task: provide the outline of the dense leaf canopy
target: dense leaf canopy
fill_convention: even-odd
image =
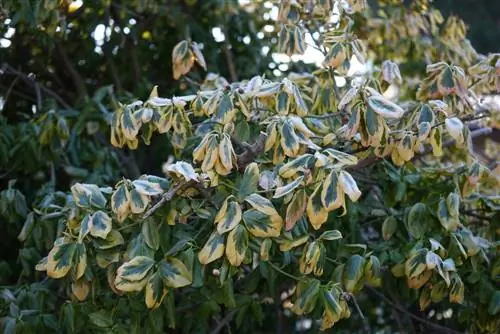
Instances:
[[[211,1],[6,1],[3,18],[0,136],[0,221],[2,228],[0,323],[5,333],[60,332],[97,333],[180,332],[290,332],[309,331],[376,332],[495,333],[500,326],[500,260],[498,254],[500,176],[494,135],[499,123],[499,108],[487,97],[500,93],[500,53],[478,54],[469,41],[465,24],[456,16],[445,17],[426,0],[413,1],[383,0],[371,8],[365,0]],[[311,63],[311,54],[321,57]]]

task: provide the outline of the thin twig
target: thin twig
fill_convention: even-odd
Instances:
[[[34,85],[34,80],[28,75],[22,72],[15,69],[11,66],[5,63],[3,67],[6,73],[9,73],[16,76],[21,78],[22,79],[27,83],[30,85]],[[48,88],[38,83],[35,83],[38,85],[39,89],[46,93],[48,95],[52,97],[58,102],[65,108],[69,110],[70,110],[74,109],[66,102],[55,92]]]
[[[229,323],[237,312],[237,309],[236,309],[226,314],[226,315],[218,324],[216,328],[210,333],[212,334],[216,334],[220,332],[225,326],[229,324]]]
[[[429,326],[438,330],[442,333],[459,334],[463,334],[462,332],[454,330],[444,326],[442,326],[427,320],[417,316],[405,309],[396,305],[387,297],[382,293],[375,289],[367,285],[366,288],[389,305],[391,307],[407,315],[413,319]]]

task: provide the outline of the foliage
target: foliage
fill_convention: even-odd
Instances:
[[[445,19],[424,0],[406,6],[399,1],[380,1],[377,13],[361,1],[278,1],[276,51],[291,55],[305,53],[309,32],[315,48],[325,54],[323,65],[316,69],[274,78],[234,65],[234,57],[225,57],[231,82],[209,72],[203,80],[190,74],[213,66],[195,31],[169,46],[172,78],[187,80],[194,89],[163,99],[155,86],[145,101],[116,95],[109,89],[95,91],[94,103],[105,90],[115,111],[103,111],[102,124],[109,120],[109,140],[114,149],[142,150],[156,138],[167,141],[175,159],[164,164],[162,177],[149,173],[121,178],[97,179],[71,180],[70,193],[54,191],[54,182],[34,197],[32,210],[27,208],[24,196],[12,181],[1,195],[0,214],[8,221],[26,220],[17,238],[26,245],[20,252],[24,274],[42,282],[5,289],[1,306],[4,331],[61,330],[71,332],[164,332],[167,328],[181,332],[219,332],[227,326],[246,333],[267,330],[292,333],[309,320],[311,332],[336,328],[350,332],[419,331],[494,333],[500,325],[498,314],[500,306],[498,242],[499,171],[474,150],[476,140],[490,133],[498,123],[498,112],[481,104],[481,95],[500,92],[500,55],[479,55],[467,40],[464,23],[455,17]],[[40,144],[49,144],[51,153],[69,136],[60,112],[46,112],[36,122],[47,122],[53,134],[39,137]],[[355,61],[365,65],[365,70],[352,74]],[[30,271],[40,253],[46,255],[36,265],[37,274]],[[251,3],[247,10],[257,11],[266,7]],[[73,141],[89,141],[76,135]]]

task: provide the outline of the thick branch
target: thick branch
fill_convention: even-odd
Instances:
[[[167,202],[171,200],[178,191],[187,186],[194,183],[194,181],[190,180],[192,181],[188,181],[182,182],[173,187],[168,191],[162,194],[162,196],[160,200],[146,212],[142,218],[143,220],[149,217],[150,216],[163,205]]]
[[[62,61],[70,75],[75,85],[77,93],[77,99],[87,95],[87,92],[83,77],[80,74],[75,68],[61,42],[56,42],[56,47],[61,57]]]
[[[256,157],[264,151],[265,141],[267,137],[267,134],[261,133],[256,140],[252,145],[240,143],[240,146],[244,147],[244,151],[241,154],[237,155],[237,164],[239,170],[244,170],[247,165],[254,161]]]
[[[232,310],[231,312],[227,313],[225,317],[221,320],[215,329],[210,333],[215,334],[216,334],[220,332],[225,326],[229,324],[229,323],[237,312],[237,310]]]

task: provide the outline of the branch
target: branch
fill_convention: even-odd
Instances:
[[[36,82],[31,76],[24,73],[15,69],[7,63],[3,63],[2,70],[0,73],[9,73],[18,77],[19,77],[28,84],[34,87],[35,91],[38,89],[44,92],[48,95],[54,98],[62,106],[69,110],[74,109],[66,102],[55,92],[48,88]],[[37,96],[38,99],[38,93]]]
[[[464,333],[449,328],[444,326],[442,326],[427,320],[419,317],[402,307],[396,305],[387,297],[385,295],[374,288],[369,286],[365,287],[374,294],[381,299],[391,307],[407,315],[413,319],[429,326],[435,329],[440,331],[441,333],[458,334],[462,334]]]
[[[76,90],[77,94],[77,99],[87,95],[87,90],[83,78],[75,68],[72,63],[66,51],[61,42],[57,41],[55,44],[58,51],[61,57],[62,61],[66,68],[75,85]]]
[[[144,220],[150,216],[165,203],[171,200],[177,192],[183,188],[189,186],[187,185],[193,184],[194,181],[190,180],[191,181],[185,181],[180,183],[173,187],[168,191],[162,194],[162,196],[160,200],[143,215],[142,219]]]
[[[237,155],[237,165],[239,170],[243,170],[249,164],[254,161],[259,154],[263,153],[265,145],[265,141],[267,137],[267,133],[260,133],[256,140],[252,145],[240,143],[238,144],[242,147],[244,147],[244,150],[241,154]]]
[[[236,309],[226,314],[226,315],[218,324],[216,328],[210,333],[212,334],[216,334],[220,332],[225,326],[229,324],[229,323],[237,312],[237,310]]]
[[[229,38],[228,31],[227,29],[224,29],[225,38],[224,49],[225,57],[227,62],[230,78],[232,82],[237,82],[238,78],[233,56],[231,50],[231,46],[229,42]]]

